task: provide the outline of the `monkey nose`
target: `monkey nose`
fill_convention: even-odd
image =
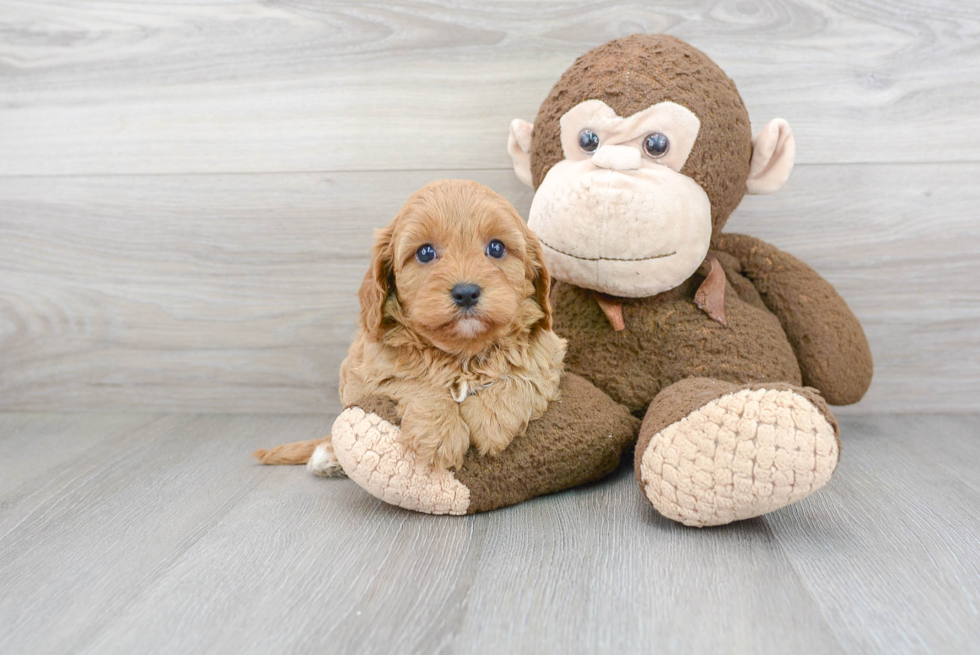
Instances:
[[[641,154],[638,148],[628,146],[610,145],[601,146],[593,153],[592,158],[593,164],[599,168],[615,170],[635,170],[640,168],[641,162]]]

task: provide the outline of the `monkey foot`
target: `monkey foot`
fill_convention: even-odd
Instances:
[[[763,515],[803,499],[825,485],[834,473],[840,456],[837,424],[822,398],[815,391],[786,384],[738,386],[713,380],[693,378],[677,383],[660,393],[651,406],[643,423],[635,458],[637,477],[644,495],[663,516],[696,528],[719,525]]]
[[[360,487],[387,503],[408,509],[433,514],[466,514],[470,503],[469,489],[456,480],[452,472],[444,470],[434,470],[416,458],[414,453],[399,442],[400,428],[376,413],[355,406],[344,410],[332,426],[332,441],[336,456],[345,473]]]
[[[377,396],[362,399],[341,413],[332,428],[332,446],[337,460],[347,475],[366,491],[392,505],[424,513],[460,515],[496,509],[600,479],[617,468],[624,450],[634,442],[639,422],[628,411],[582,378],[566,373],[561,383],[560,398],[552,403],[544,416],[530,424],[526,433],[517,437],[499,456],[481,456],[471,447],[462,466],[453,470],[436,470],[417,459],[415,453],[400,443],[397,410],[392,400]]]

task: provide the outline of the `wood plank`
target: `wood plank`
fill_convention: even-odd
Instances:
[[[287,3],[118,2],[81,5],[68,0],[2,0],[5,38],[0,46],[0,175],[454,169],[500,168],[508,165],[504,145],[511,118],[532,119],[549,88],[575,57],[607,40],[637,32],[668,32],[703,48],[737,81],[757,127],[779,115],[795,126],[802,163],[976,161],[980,146],[980,86],[972,82],[980,68],[980,6],[956,1],[866,0],[844,3],[817,0],[771,3],[670,0],[650,6],[629,2],[590,3],[583,0],[515,3],[501,0],[465,5],[447,0],[382,3],[297,1]]]
[[[419,516],[381,505],[372,499],[337,508],[334,488],[350,481],[325,480],[323,494],[293,493],[268,485],[226,517],[151,590],[90,644],[93,650],[142,651],[162,642],[177,650],[210,650],[242,645],[254,653],[272,650],[356,652],[518,652],[637,651],[656,637],[658,643],[683,643],[687,652],[718,652],[719,647],[735,652],[833,652],[840,646],[762,522],[705,535],[655,521],[639,508],[635,482],[625,470],[616,481],[482,516],[459,519]],[[692,630],[691,617],[717,617],[710,630]],[[752,617],[767,616],[767,630],[757,630]],[[242,532],[251,531],[257,536],[245,541]],[[248,609],[231,610],[245,599]]]
[[[14,413],[0,413],[0,434],[3,438],[3,455],[0,459],[0,506],[5,517],[16,501],[12,499],[26,485],[36,480],[48,481],[50,470],[77,460],[97,444],[111,442],[145,426],[157,418],[153,415],[141,414],[113,414],[88,416],[83,420],[72,414],[26,415]],[[86,434],[79,436],[79,430],[88,430]]]
[[[372,228],[385,225],[412,191],[432,179],[468,175],[502,192],[526,215],[532,194],[507,171],[373,173],[0,179],[0,409],[19,410],[124,408],[144,411],[337,412],[337,371],[355,327],[357,287],[366,267]],[[962,411],[980,408],[975,392],[980,370],[962,355],[980,348],[980,295],[973,270],[980,245],[980,226],[975,219],[977,164],[922,166],[910,165],[800,166],[786,189],[776,196],[747,198],[730,222],[729,230],[756,234],[801,257],[834,283],[862,320],[876,358],[876,379],[866,401],[849,411]]]
[[[455,644],[494,644],[502,652],[649,652],[661,650],[698,653],[840,652],[842,647],[793,571],[793,566],[764,520],[749,521],[708,532],[686,528],[660,517],[642,497],[630,466],[612,482],[515,507],[507,514],[495,512],[476,577],[467,615]],[[756,622],[765,616],[765,630]]]
[[[48,484],[14,507],[17,517],[9,517],[6,502],[0,520],[0,652],[78,652],[190,548],[263,479],[258,466],[250,466],[248,453],[255,443],[276,443],[284,434],[297,439],[316,438],[329,429],[330,417],[163,417],[118,439],[107,442],[87,424],[105,422],[99,417],[73,415],[77,425],[70,433],[89,447],[82,455],[49,470],[44,476]],[[13,437],[0,432],[0,444],[7,445]],[[43,417],[34,438],[43,439]],[[41,440],[53,448],[58,440]]]
[[[980,415],[951,416],[950,415],[849,417],[842,423],[843,457],[838,473],[827,489],[811,500],[768,517],[775,538],[794,563],[794,568],[827,618],[833,634],[854,653],[917,652],[955,653],[975,651],[980,633],[980,479],[975,464],[980,453]]]
[[[325,429],[324,416],[165,416],[112,448],[100,449],[97,425],[113,425],[113,417],[76,414],[78,436],[92,447],[77,469],[61,469],[63,485],[38,498],[33,511],[0,539],[0,648],[5,652],[389,652],[636,652],[656,647],[694,653],[822,653],[967,652],[980,636],[980,551],[980,475],[966,460],[977,455],[980,416],[856,416],[843,418],[844,461],[827,490],[765,518],[716,529],[687,529],[660,518],[642,499],[628,468],[605,482],[473,517],[431,517],[388,507],[343,479],[316,479],[295,467],[259,467],[249,463],[248,450],[280,440],[308,438]],[[53,419],[42,415],[0,419],[0,448],[6,449],[15,424],[20,439],[36,424],[38,437],[50,431]],[[940,449],[923,436],[942,435]]]

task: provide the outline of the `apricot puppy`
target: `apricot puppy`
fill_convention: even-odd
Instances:
[[[543,263],[541,244],[510,204],[488,188],[471,181],[443,180],[427,185],[413,195],[388,227],[377,231],[372,262],[358,294],[361,306],[359,329],[340,371],[340,397],[346,408],[371,395],[386,395],[398,403],[402,440],[424,460],[441,469],[460,465],[471,444],[482,454],[499,454],[557,397],[566,343],[551,331],[550,277]],[[319,442],[290,443],[268,451],[256,451],[256,457],[267,463],[303,463]],[[339,472],[339,466],[334,462],[316,462],[319,473]],[[318,457],[332,450],[320,448]]]

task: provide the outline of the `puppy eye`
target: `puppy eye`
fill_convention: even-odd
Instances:
[[[436,258],[436,252],[434,248],[431,244],[426,244],[419,248],[416,253],[416,258],[419,262],[424,264],[430,262]]]
[[[644,138],[643,147],[646,154],[652,158],[659,158],[664,156],[669,149],[669,140],[663,133],[653,133],[648,135]]]
[[[503,258],[506,252],[506,247],[500,240],[491,240],[486,249],[486,254],[491,257],[498,259]]]
[[[590,129],[584,129],[579,134],[579,144],[582,150],[590,154],[594,152],[599,146],[600,141],[598,135]]]

